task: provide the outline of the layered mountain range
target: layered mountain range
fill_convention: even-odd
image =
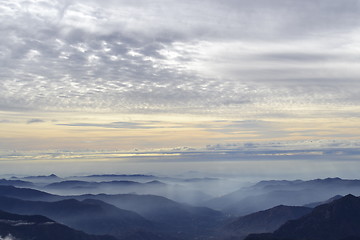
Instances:
[[[360,217],[360,201],[355,195],[360,192],[360,180],[345,180],[338,178],[318,179],[307,181],[280,181],[276,180],[259,182],[211,199],[196,200],[196,207],[188,202],[175,201],[159,194],[159,189],[179,188],[175,193],[190,194],[201,192],[208,196],[212,196],[205,186],[220,186],[220,180],[215,178],[187,179],[161,178],[151,175],[97,175],[68,178],[61,178],[55,175],[4,179],[0,183],[0,224],[0,237],[8,236],[17,239],[46,239],[46,233],[50,231],[62,231],[69,235],[65,239],[156,240],[167,239],[171,240],[212,239],[218,240],[257,239],[306,240],[327,239],[331,240],[354,239],[360,237],[357,230]],[[39,221],[26,220],[29,215],[39,217]],[[54,190],[67,192],[72,194],[55,194]],[[183,199],[189,199],[193,196],[184,196]],[[95,179],[101,181],[89,181]]]

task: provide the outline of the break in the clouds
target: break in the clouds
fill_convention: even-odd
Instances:
[[[277,0],[181,1],[161,0],[157,1],[67,0],[14,1],[4,0],[0,4],[0,82],[0,109],[6,111],[111,111],[131,113],[142,113],[171,112],[192,113],[257,115],[266,114],[287,114],[305,110],[316,113],[318,109],[325,109],[336,114],[351,114],[360,101],[358,93],[360,70],[360,19],[360,0],[311,0],[299,1]]]

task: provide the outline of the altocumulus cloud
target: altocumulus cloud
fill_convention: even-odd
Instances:
[[[266,105],[269,111],[302,106],[323,104],[333,109],[338,106],[358,104],[360,99],[357,93],[359,71],[360,36],[359,25],[360,1],[354,0],[339,1],[335,0],[295,1],[273,0],[207,1],[114,1],[110,0],[26,1],[15,1],[5,0],[0,2],[0,35],[0,72],[0,109],[5,110],[17,110],[112,111],[133,113],[144,112],[159,112],[218,113],[227,109],[244,114],[249,108],[256,109]]]

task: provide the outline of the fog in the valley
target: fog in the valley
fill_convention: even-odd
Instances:
[[[88,194],[96,195],[101,194],[114,195],[121,194],[154,195],[164,197],[182,203],[190,204],[196,206],[204,206],[223,211],[230,214],[241,215],[268,208],[281,204],[290,205],[303,205],[326,200],[337,195],[345,195],[351,193],[360,196],[360,181],[350,180],[343,180],[353,178],[343,178],[339,169],[340,163],[322,162],[301,168],[303,161],[283,162],[273,162],[257,161],[253,162],[233,163],[226,162],[222,164],[222,168],[228,167],[228,172],[220,171],[216,172],[210,164],[205,164],[208,168],[194,170],[165,175],[167,165],[163,165],[163,169],[157,169],[158,173],[151,171],[139,173],[116,173],[65,175],[56,174],[26,176],[22,175],[3,175],[2,185],[11,185],[19,187],[28,187],[53,194],[65,196],[78,196]],[[316,175],[319,170],[324,174],[328,172],[329,176],[311,177]],[[279,179],[279,171],[283,172],[287,171],[288,175],[284,174]],[[172,167],[178,164],[180,170],[183,163],[172,163]],[[354,167],[356,162],[347,162]],[[201,167],[200,163],[194,166]],[[153,163],[156,167],[161,165]],[[257,176],[255,170],[259,171]],[[313,167],[313,172],[309,171]],[[145,166],[151,167],[151,164]],[[333,171],[335,168],[338,172]],[[208,170],[207,174],[204,170]]]
[[[86,234],[106,235],[115,236],[111,240],[128,240],[135,239],[158,240],[213,239],[217,240],[244,239],[248,234],[274,231],[287,221],[298,218],[315,210],[317,206],[349,198],[349,194],[360,196],[360,182],[358,175],[360,164],[357,160],[358,152],[353,149],[334,152],[307,150],[270,150],[246,151],[235,149],[209,151],[183,151],[125,153],[121,152],[79,152],[13,153],[3,156],[0,172],[0,219],[15,218],[22,220],[0,222],[10,232],[20,228],[16,225],[29,226],[27,221],[21,219],[28,215],[42,215],[73,229],[82,231]],[[33,231],[24,227],[21,235],[14,235],[16,239]],[[15,217],[1,211],[20,215]],[[40,233],[44,225],[38,224]],[[31,224],[37,221],[51,221],[35,219]],[[73,232],[69,232],[68,239]]]
[[[188,164],[194,169],[185,168],[184,163],[172,163],[173,169],[177,164],[179,172],[165,172],[168,166],[155,163],[143,165],[143,172],[130,173],[130,163],[127,170],[100,173],[95,171],[91,174],[76,174],[76,167],[66,174],[60,171],[43,174],[2,174],[0,181],[0,216],[14,219],[3,211],[21,215],[15,218],[20,218],[24,215],[41,215],[74,229],[90,234],[115,236],[118,240],[137,238],[139,234],[147,239],[174,239],[209,239],[224,240],[235,236],[239,239],[244,239],[249,233],[259,233],[263,231],[274,231],[288,220],[298,218],[310,212],[319,205],[330,203],[350,194],[360,196],[360,180],[330,176],[325,178],[311,178],[311,174],[317,174],[320,169],[314,169],[321,166],[322,173],[334,174],[339,172],[331,172],[331,165],[336,168],[338,163],[322,162],[301,168],[301,164],[305,164],[305,160],[271,162],[255,161],[224,162],[216,172],[215,166],[207,163]],[[26,226],[35,225],[35,221],[1,220],[0,224],[12,229],[20,224]],[[282,175],[282,180],[278,178],[279,171],[286,172],[290,175]],[[62,166],[59,163],[47,168]],[[306,175],[304,171],[315,168]],[[348,161],[354,167],[356,162]],[[135,164],[139,170],[140,163]],[[158,169],[150,168],[157,165]],[[45,224],[35,226],[49,226]]]

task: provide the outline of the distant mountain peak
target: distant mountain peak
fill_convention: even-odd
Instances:
[[[139,174],[97,174],[95,175],[89,175],[84,177],[90,178],[105,177],[135,177],[150,178],[154,177],[153,175]]]
[[[24,179],[59,179],[59,177],[58,176],[54,174],[49,174],[51,175],[46,175],[30,176],[24,177]]]
[[[146,184],[150,184],[161,185],[166,185],[166,184],[162,182],[157,180],[153,180],[153,181],[146,182]]]
[[[352,194],[348,194],[346,195],[341,199],[360,199]]]

